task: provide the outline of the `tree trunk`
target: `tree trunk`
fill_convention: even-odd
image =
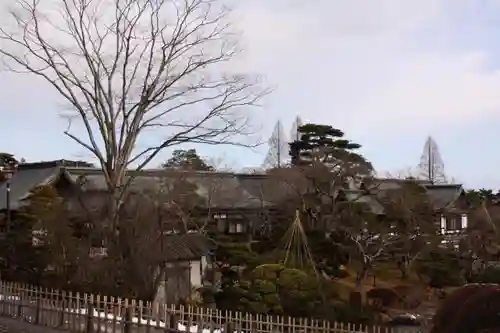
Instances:
[[[418,253],[412,257],[409,255],[402,258],[401,263],[398,263],[398,268],[400,269],[401,273],[401,280],[408,280],[409,278],[411,268],[414,262],[420,257],[420,253]]]
[[[398,269],[400,270],[401,276],[401,280],[406,281],[408,278],[409,263],[407,260],[403,259],[402,261],[398,261]]]
[[[357,292],[361,292],[362,290],[362,283],[365,277],[368,270],[366,267],[364,267],[357,273],[356,280],[355,291]]]

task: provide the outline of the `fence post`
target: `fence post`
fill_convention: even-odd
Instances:
[[[59,327],[60,327],[64,326],[65,322],[64,321],[65,310],[66,298],[66,293],[64,290],[62,293],[62,299],[60,299],[58,303],[59,303],[60,309],[61,310],[60,315],[58,326]]]
[[[234,331],[232,323],[229,321],[227,321],[225,322],[224,333],[233,333]]]
[[[177,317],[177,316],[174,310],[170,317],[169,316],[169,321],[168,326],[166,322],[165,324],[165,332],[178,332]],[[189,332],[188,330],[187,332]]]
[[[1,309],[1,314],[4,315],[5,313],[5,304],[7,297],[7,293],[4,287],[3,283],[2,282],[1,298],[2,296],[1,301],[2,304]]]
[[[40,310],[41,304],[41,298],[39,294],[37,294],[36,299],[35,319],[34,322],[36,325],[40,324],[40,316],[41,308]]]
[[[92,333],[93,331],[93,317],[94,307],[92,302],[91,299],[87,305],[87,309],[86,326],[86,333]]]
[[[132,319],[133,315],[132,314],[132,308],[129,306],[128,305],[125,309],[125,314],[124,319],[125,317],[124,326],[124,333],[131,333],[132,331],[132,325],[133,327]]]
[[[16,317],[17,319],[21,319],[22,315],[22,310],[24,298],[24,291],[21,290],[18,295],[19,300],[18,301],[17,312]]]

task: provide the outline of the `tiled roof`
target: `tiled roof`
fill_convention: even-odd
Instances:
[[[60,160],[45,161],[32,163],[24,163],[19,165],[15,173],[13,173],[12,177],[9,181],[10,189],[10,208],[14,210],[17,209],[23,205],[26,198],[35,187],[45,185],[51,183],[64,173],[61,167],[69,165],[73,167],[83,165],[87,165],[87,163],[79,161],[70,161],[62,159]],[[7,209],[7,181],[4,181],[0,186],[0,210],[4,210]]]
[[[234,174],[225,173],[215,173],[211,174],[195,174],[188,180],[199,187],[198,194],[207,199],[207,206],[224,208],[224,207],[253,208],[258,208],[269,204],[263,200],[265,199],[259,196],[255,196],[248,192],[241,184],[238,179]]]
[[[444,184],[442,185],[426,185],[425,187],[429,196],[429,199],[435,209],[443,209],[452,204],[456,201],[461,194],[463,190],[462,185],[452,184]]]
[[[426,190],[429,197],[429,201],[435,209],[443,209],[455,202],[463,191],[462,185],[458,184],[433,184],[426,180],[400,179],[375,179],[372,192],[382,199],[384,198],[389,191],[400,189],[403,185],[403,184],[411,182],[421,186]]]
[[[370,209],[371,213],[379,215],[384,214],[384,208],[382,204],[378,200],[375,196],[371,195],[367,195],[360,191],[348,190],[344,192],[348,201],[359,203],[363,203],[367,205]]]
[[[25,199],[35,187],[49,183],[53,180],[56,179],[59,174],[59,170],[57,166],[34,165],[29,168],[21,164],[17,170],[9,181],[10,185],[10,208],[14,210],[17,209],[23,205],[23,199]],[[7,209],[7,182],[3,182],[0,186],[0,210],[4,210]]]
[[[170,171],[161,169],[162,170],[147,170],[136,172],[131,170],[130,174],[136,173],[130,185],[132,190],[141,191],[160,191],[163,187],[168,188],[175,180],[180,178],[196,186],[196,193],[202,198],[206,200],[206,204],[212,207],[225,208],[256,208],[268,205],[262,198],[252,195],[242,186],[235,174],[219,172]],[[21,204],[23,199],[36,187],[50,182],[61,175],[66,176],[69,180],[82,185],[85,190],[103,190],[107,188],[104,176],[101,170],[95,168],[81,167],[67,167],[56,161],[21,165],[10,181],[11,195],[11,209],[17,209]],[[0,209],[6,209],[6,182],[0,185]]]
[[[222,208],[258,208],[284,202],[297,195],[298,190],[282,179],[264,174],[237,174],[226,172],[175,171],[160,169],[154,170],[132,171],[128,174],[135,174],[131,186],[132,190],[143,191],[160,191],[164,186],[168,188],[179,177],[195,186],[197,194],[206,201],[207,206]],[[22,200],[37,186],[51,182],[61,175],[66,176],[69,180],[82,184],[83,188],[89,190],[106,190],[106,183],[102,170],[95,168],[67,166],[67,162],[53,161],[52,162],[30,163],[21,165],[10,181],[11,187],[11,208],[16,209],[22,204]],[[442,209],[454,202],[462,191],[461,185],[434,185],[424,181],[416,181],[427,190],[431,202],[436,209]],[[378,197],[383,197],[385,191],[399,188],[407,180],[387,179],[376,179],[369,188],[373,188],[372,193]],[[357,196],[356,200],[368,203],[375,212],[381,211],[376,199],[370,196]],[[6,182],[0,185],[0,210],[6,208]]]
[[[379,192],[383,195],[384,192],[394,190],[401,189],[404,184],[416,184],[421,186],[425,188],[426,186],[431,184],[428,181],[424,180],[405,179],[383,178],[376,178],[371,180],[369,188],[374,192]]]
[[[293,190],[288,184],[275,178],[260,174],[237,174],[236,176],[241,187],[246,191],[256,198],[260,198],[267,203],[273,203],[275,204],[283,201],[289,199],[290,195],[294,195]]]
[[[215,249],[215,243],[205,236],[201,234],[194,233],[192,234],[179,234],[165,235],[163,244],[164,248],[163,254],[163,259],[167,261],[171,261],[195,259],[208,255]]]
[[[260,199],[250,194],[240,184],[237,177],[233,173],[215,172],[173,171],[161,169],[156,170],[146,170],[138,172],[131,171],[130,174],[135,174],[130,186],[131,189],[137,191],[162,191],[162,189],[167,188],[179,179],[193,184],[196,188],[196,192],[201,198],[205,199],[206,204],[214,208],[229,208],[233,207],[244,208],[256,208],[267,204]],[[106,189],[106,184],[104,176],[100,170],[94,169],[72,168],[65,168],[71,180],[83,185],[84,189],[91,190],[102,190]]]

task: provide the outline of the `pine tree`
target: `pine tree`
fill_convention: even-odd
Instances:
[[[299,166],[313,165],[316,161],[332,169],[356,167],[358,172],[367,174],[372,172],[373,168],[371,164],[362,156],[355,151],[362,146],[349,140],[344,139],[344,133],[340,130],[328,125],[312,124],[307,124],[299,127],[298,131],[300,135],[300,139],[290,143],[290,153],[292,160],[292,165]]]
[[[214,168],[206,163],[197,153],[195,149],[191,149],[187,150],[174,150],[171,158],[161,166],[164,168],[170,168],[186,170],[207,171],[214,171]]]

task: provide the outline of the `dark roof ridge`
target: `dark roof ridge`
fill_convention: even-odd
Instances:
[[[81,167],[67,166],[63,165],[59,167],[67,172],[72,173],[78,172],[80,171],[85,173],[86,175],[91,174],[102,174],[103,172],[104,171],[100,168],[90,167]]]
[[[382,178],[374,177],[373,179],[374,181],[385,182],[413,182],[421,184],[433,184],[429,181],[424,179],[406,178],[401,178],[403,179],[397,178]]]
[[[210,175],[231,176],[235,176],[235,172],[223,171],[212,171],[196,170],[176,169],[172,168],[172,169],[153,168],[151,169],[145,169],[138,171],[131,169],[133,170],[129,170],[126,172],[132,172],[158,174],[180,174],[199,175],[197,176],[206,175]]]
[[[463,185],[458,183],[454,184],[426,184],[426,186],[424,187],[431,188],[436,188],[459,187],[463,187]]]
[[[258,178],[263,179],[267,178],[272,177],[272,176],[266,173],[249,173],[235,172],[234,175],[241,178]]]
[[[56,161],[46,161],[29,163],[25,163],[19,164],[17,169],[20,170],[42,169],[45,168],[54,168],[59,166],[60,165],[59,160],[54,160]]]
[[[86,168],[90,168],[83,165],[83,164],[87,162],[80,161],[76,161],[62,159],[56,160],[42,161],[34,162],[22,163],[18,165],[18,169],[25,170],[39,169],[48,168],[63,167]],[[82,164],[82,166],[78,166],[78,162]]]
[[[210,171],[187,170],[171,169],[145,169],[139,170],[129,169],[126,174],[132,174],[138,176],[160,176],[165,175],[182,174],[195,176],[212,175],[233,177],[236,175],[232,172]],[[100,174],[104,171],[100,168],[82,167],[65,166],[61,166],[69,172],[76,172],[81,171],[87,174]]]

